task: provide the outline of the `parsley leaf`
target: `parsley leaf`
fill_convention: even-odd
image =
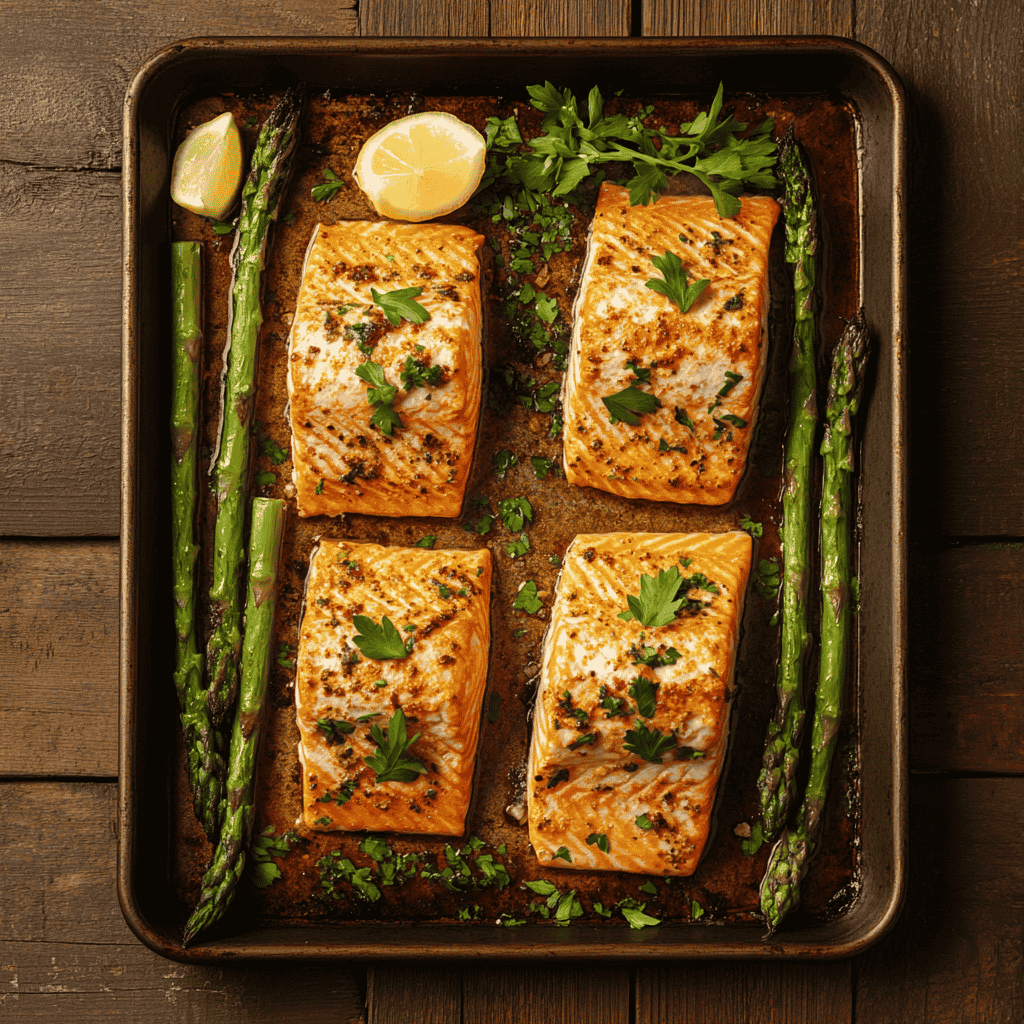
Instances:
[[[344,180],[339,177],[331,168],[328,167],[323,170],[324,183],[314,186],[311,190],[312,199],[317,202],[322,202],[332,199],[340,189],[344,187]]]
[[[548,880],[539,879],[537,880],[528,880],[523,883],[526,888],[537,895],[544,897],[548,897],[553,895],[558,892],[557,887]]]
[[[657,730],[649,729],[638,721],[636,730],[626,730],[624,748],[636,754],[648,762],[658,764],[662,763],[664,753],[676,747],[676,738],[672,733],[664,734]]]
[[[634,678],[628,689],[629,695],[636,700],[639,714],[645,718],[653,718],[656,710],[656,695],[659,684],[640,676]]]
[[[661,924],[660,920],[643,912],[646,904],[640,904],[639,907],[623,906],[619,907],[620,911],[629,924],[631,929],[636,930],[651,926],[655,926]]]
[[[416,542],[415,546],[421,548],[432,549],[436,540],[436,535],[425,535]]]
[[[586,839],[587,845],[596,845],[601,852],[608,853],[610,848],[609,840],[606,834],[592,833]]]
[[[513,453],[507,449],[503,449],[493,454],[493,460],[495,467],[495,476],[499,479],[504,479],[510,469],[518,463],[518,457]]]
[[[635,822],[639,828],[646,831],[654,828],[654,823],[651,822],[646,812],[636,817]]]
[[[619,392],[601,399],[609,413],[611,425],[622,421],[634,426],[639,424],[638,414],[652,413],[661,406],[660,399],[648,392],[643,391],[632,385]]]
[[[626,369],[630,370],[638,383],[650,383],[651,372],[651,368],[643,368],[631,361],[627,361],[625,365]]]
[[[274,837],[274,827],[270,824],[251,845],[250,854],[256,866],[253,876],[253,884],[259,888],[267,888],[277,879],[282,877],[282,873],[272,859],[283,857],[290,851],[291,845],[298,837],[294,831],[289,831],[278,837]]]
[[[317,719],[317,728],[325,734],[327,746],[342,742],[344,737],[354,732],[355,726],[347,721],[325,717]]]
[[[648,627],[664,626],[673,621],[685,598],[676,598],[682,577],[674,564],[668,571],[659,571],[658,577],[641,574],[639,596],[627,595],[629,610],[618,614],[618,618],[628,622],[635,618]]]
[[[537,480],[544,480],[547,476],[554,466],[553,460],[534,455],[531,459],[531,464]]]
[[[530,547],[529,537],[524,533],[506,546],[506,551],[512,559],[525,554]]]
[[[781,584],[780,575],[780,567],[772,560],[761,558],[755,571],[755,587],[764,601],[773,602],[776,598]]]
[[[404,659],[412,650],[414,643],[414,637],[403,640],[398,630],[387,616],[383,616],[379,626],[368,617],[363,615],[354,615],[353,622],[359,633],[353,637],[353,642],[365,656],[376,660],[391,659]]]
[[[506,528],[513,533],[523,531],[526,521],[533,522],[533,509],[528,499],[524,497],[499,500],[498,504],[499,514]]]
[[[691,920],[698,920],[702,918],[705,912],[703,907],[695,900],[691,900]]]
[[[398,326],[403,318],[415,324],[421,324],[430,319],[430,313],[424,306],[415,301],[415,297],[422,294],[423,289],[418,287],[399,289],[390,292],[382,293],[371,287],[372,302],[381,308],[392,326]]]
[[[539,599],[538,594],[537,586],[535,582],[531,580],[526,582],[520,589],[514,601],[513,606],[513,610],[523,610],[530,614],[537,614],[543,606],[543,602]]]
[[[666,251],[664,255],[652,257],[651,262],[663,275],[664,280],[654,279],[646,281],[646,287],[663,295],[678,306],[682,313],[686,313],[691,307],[701,293],[710,283],[710,279],[701,279],[687,286],[687,271],[679,257],[670,251]]]
[[[762,823],[758,822],[753,827],[749,838],[742,841],[741,846],[743,854],[747,856],[754,856],[766,840],[763,833]]]
[[[377,754],[365,758],[366,764],[376,772],[376,782],[394,781],[399,782],[411,782],[428,769],[417,759],[408,755],[411,747],[419,737],[419,733],[408,740],[406,720],[402,708],[397,708],[384,731],[376,724],[371,727],[371,738],[378,748]]]
[[[552,860],[557,859],[563,859],[572,864],[572,857],[567,847],[563,845],[552,855]]]

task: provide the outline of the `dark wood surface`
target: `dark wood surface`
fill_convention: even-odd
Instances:
[[[1019,852],[1024,809],[1024,407],[1017,390],[1024,381],[1024,184],[1018,121],[1024,36],[1018,5],[997,0],[788,0],[588,0],[419,0],[324,0],[135,2],[130,0],[6,1],[0,5],[0,439],[6,471],[0,525],[0,1019],[33,1020],[471,1022],[1014,1022],[1024,1019],[1024,869]],[[893,932],[865,956],[836,963],[587,966],[559,965],[308,967],[181,967],[139,945],[120,915],[114,885],[116,818],[120,355],[121,108],[124,90],[141,61],[176,39],[199,35],[694,35],[829,33],[854,37],[888,58],[905,84],[910,112],[909,277],[910,457],[909,674],[912,743],[910,881],[905,911]]]

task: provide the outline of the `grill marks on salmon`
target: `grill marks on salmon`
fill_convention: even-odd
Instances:
[[[739,628],[750,567],[752,539],[745,532],[720,534],[616,534],[576,536],[565,554],[545,643],[528,766],[529,839],[544,866],[674,875],[692,875],[707,841],[716,789],[726,751]],[[627,595],[639,595],[641,574],[655,577],[675,564],[683,577],[703,573],[720,592],[693,588],[687,596],[706,605],[693,614],[683,611],[668,625],[652,628],[617,617],[628,608]],[[627,731],[642,728],[674,739],[673,748],[652,762],[625,748]],[[646,718],[630,688],[638,678],[657,684],[654,713]],[[652,667],[638,663],[640,654],[665,656],[672,647],[679,655],[674,664]],[[606,836],[608,852],[587,838]],[[551,859],[564,846],[572,860]],[[639,818],[651,824],[647,829],[636,823]]]
[[[489,657],[491,556],[487,549],[454,551],[398,548],[323,539],[312,555],[298,649],[295,692],[303,789],[302,823],[313,830],[363,830],[462,835],[469,804]],[[376,781],[376,772],[364,762],[379,752],[369,733],[374,723],[384,729],[399,706],[408,720],[408,739],[420,733],[409,754],[429,769],[411,782]],[[386,615],[405,638],[416,638],[407,658],[375,660],[360,653],[353,641],[355,614],[366,615],[378,624]]]
[[[736,218],[721,220],[710,197],[665,195],[649,206],[629,206],[628,190],[606,181],[601,186],[574,316],[571,352],[564,387],[564,466],[568,481],[629,497],[713,505],[730,502],[744,472],[766,368],[769,245],[780,207],[767,197],[745,197]],[[646,287],[647,280],[663,279],[650,260],[668,251],[677,254],[687,271],[689,285],[702,278],[711,281],[685,314],[668,298]],[[661,408],[639,416],[639,424],[612,423],[602,399],[633,385],[658,397]],[[627,362],[651,373],[649,383],[639,381]]]
[[[482,364],[480,270],[477,253],[485,238],[468,228],[437,224],[401,224],[384,221],[318,225],[309,244],[289,340],[288,387],[294,473],[299,516],[355,512],[385,516],[409,515],[455,517],[460,513],[475,443],[481,400]],[[356,367],[369,360],[382,365],[387,382],[400,387],[393,404],[404,424],[387,437],[369,423],[375,409],[367,402],[368,385],[356,375]],[[420,325],[403,319],[394,327],[372,300],[371,288],[384,293],[414,286],[423,290],[415,300],[429,311],[430,319]],[[409,358],[423,367],[442,367],[442,381],[405,390],[400,376]]]

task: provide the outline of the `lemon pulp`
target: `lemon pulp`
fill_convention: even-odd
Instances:
[[[238,196],[243,176],[243,150],[241,136],[230,111],[197,127],[188,135],[175,154],[171,176],[171,197],[175,203],[199,215],[221,219],[232,209]]]

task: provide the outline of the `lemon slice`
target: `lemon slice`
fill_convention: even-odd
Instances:
[[[177,150],[173,161],[171,177],[171,197],[175,203],[197,214],[220,220],[231,210],[238,196],[243,176],[243,150],[241,136],[230,112],[225,112],[214,119],[195,128]]]
[[[371,137],[362,147],[356,160],[353,175],[379,215],[405,221],[420,222],[451,213],[466,203],[479,184],[485,170],[486,144],[480,133],[451,114],[439,112],[421,112],[391,122]]]

